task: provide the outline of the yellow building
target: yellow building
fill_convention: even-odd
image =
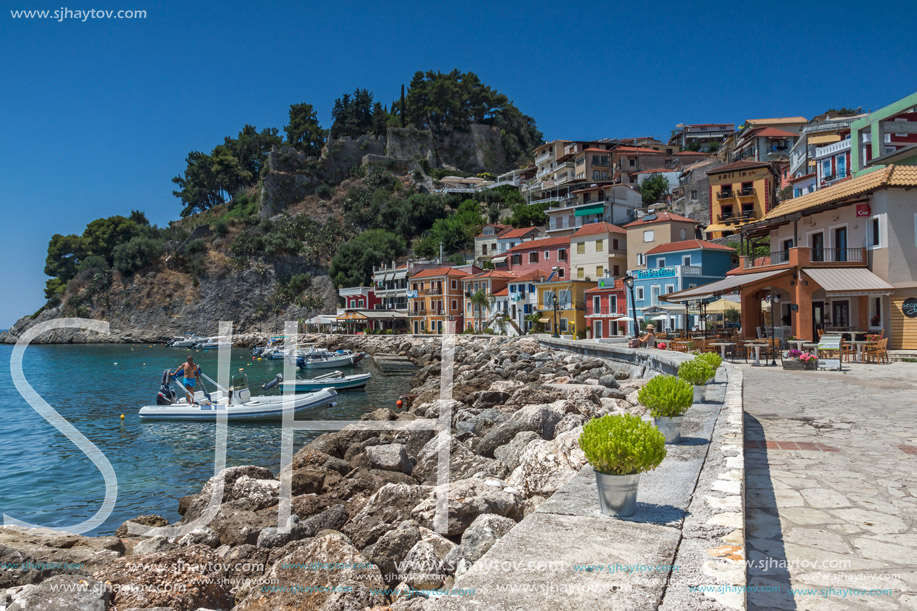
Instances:
[[[762,219],[775,204],[776,187],[779,181],[771,163],[744,160],[706,171],[710,181],[711,223],[706,229],[707,238],[712,239],[731,235],[739,231],[742,226]]]
[[[537,311],[541,314],[540,321],[548,333],[554,333],[554,321],[555,317],[554,296],[557,295],[557,318],[558,334],[575,334],[587,327],[586,316],[585,290],[598,286],[596,282],[571,279],[536,284],[537,298]]]
[[[460,332],[463,328],[463,316],[464,298],[462,280],[470,275],[465,271],[451,267],[441,267],[422,270],[410,277],[410,289],[408,293],[411,330],[414,334],[432,333],[441,334],[447,330],[447,321],[455,321],[455,332]],[[471,269],[478,271],[476,267]]]
[[[626,272],[627,258],[627,250],[626,231],[622,228],[607,222],[597,222],[584,225],[570,237],[570,277],[577,280],[596,280],[608,276],[621,277]]]

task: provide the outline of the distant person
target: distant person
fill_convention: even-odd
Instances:
[[[182,383],[186,390],[188,404],[193,405],[194,391],[196,380],[200,378],[201,372],[201,368],[193,362],[193,357],[188,355],[187,361],[177,368],[173,375],[177,375],[181,372],[183,376]]]
[[[639,338],[640,344],[641,347],[650,348],[654,348],[656,345],[656,339],[654,331],[656,327],[652,324],[648,324],[646,327],[646,334]]]

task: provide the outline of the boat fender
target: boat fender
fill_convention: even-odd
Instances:
[[[262,385],[262,390],[268,390],[274,387],[278,384],[283,381],[283,375],[278,373],[275,378],[268,382]]]

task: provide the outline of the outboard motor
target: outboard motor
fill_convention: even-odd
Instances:
[[[176,396],[171,386],[172,374],[171,370],[168,369],[163,372],[161,382],[161,386],[156,399],[157,405],[170,405],[176,401]]]
[[[262,390],[268,390],[276,386],[283,381],[283,375],[278,373],[275,378],[266,383],[262,385]]]

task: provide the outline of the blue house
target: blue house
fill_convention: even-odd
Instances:
[[[685,308],[660,300],[661,296],[723,279],[728,271],[736,267],[738,263],[737,253],[733,248],[704,240],[692,239],[659,245],[645,253],[646,269],[628,270],[628,274],[634,278],[633,298],[636,306],[636,316],[638,320],[644,320],[655,325],[657,331],[683,329],[684,325]],[[692,314],[688,324],[689,329],[697,326],[697,316]],[[628,291],[628,316],[633,316],[633,303]]]

